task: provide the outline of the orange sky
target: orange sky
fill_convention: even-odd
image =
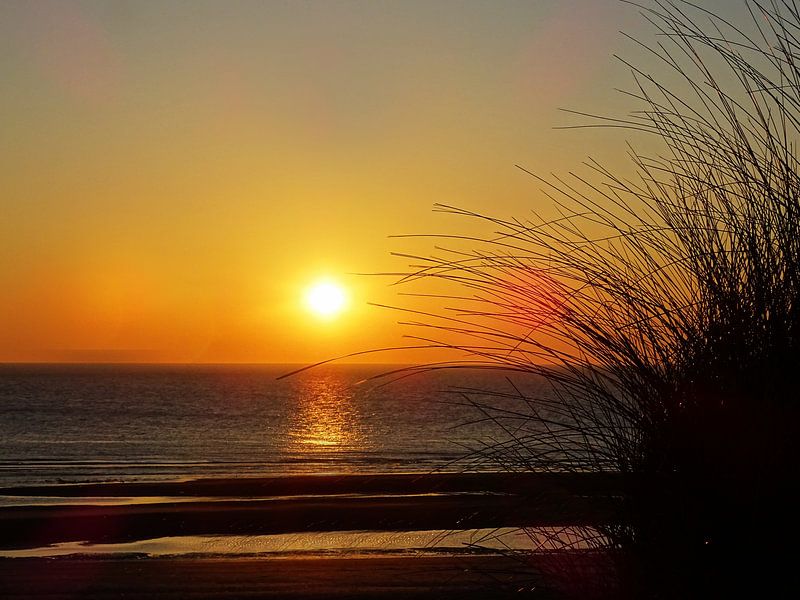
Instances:
[[[0,361],[310,362],[349,352],[403,343],[397,315],[365,303],[401,303],[388,279],[353,276],[347,273],[399,270],[406,262],[390,257],[390,251],[427,251],[431,241],[388,240],[391,234],[472,231],[473,224],[430,212],[434,201],[522,217],[531,208],[547,210],[538,185],[513,166],[518,163],[541,173],[571,169],[589,155],[622,162],[623,138],[603,131],[553,131],[553,126],[575,122],[559,106],[616,114],[628,108],[612,87],[626,85],[625,69],[611,55],[633,48],[616,33],[621,29],[636,34],[641,23],[634,11],[615,0],[488,2],[319,2],[14,2],[0,4],[0,180],[3,186],[0,231]],[[301,297],[309,282],[322,275],[336,277],[350,289],[351,308],[338,319],[323,322],[306,313]],[[399,353],[370,358],[384,362],[417,361],[417,355]]]

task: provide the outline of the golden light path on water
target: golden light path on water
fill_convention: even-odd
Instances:
[[[325,377],[312,379],[303,382],[297,396],[297,405],[289,435],[289,450],[298,453],[312,453],[340,449],[344,451],[350,449],[363,451],[368,449],[371,445],[361,423],[361,416],[354,402],[352,385],[331,374]]]

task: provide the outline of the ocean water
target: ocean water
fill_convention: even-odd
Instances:
[[[480,412],[462,402],[452,388],[495,389],[503,386],[505,374],[485,371],[440,372],[405,378],[385,386],[369,378],[387,370],[387,366],[332,365],[313,369],[283,380],[276,377],[292,369],[284,366],[15,365],[0,365],[0,486],[46,483],[101,481],[134,481],[217,476],[248,476],[311,473],[425,472],[465,468],[459,460],[480,444],[498,434],[496,425],[482,421]]]

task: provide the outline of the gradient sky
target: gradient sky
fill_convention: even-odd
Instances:
[[[398,1],[386,2],[112,1],[0,1],[0,178],[2,182],[0,238],[0,361],[309,362],[348,352],[403,343],[396,313],[366,306],[366,302],[399,303],[388,279],[352,276],[347,273],[397,270],[405,264],[388,253],[423,248],[424,243],[386,239],[391,234],[467,231],[474,225],[430,212],[435,201],[511,216],[547,205],[536,183],[513,166],[517,163],[540,173],[570,170],[590,155],[621,164],[624,138],[607,131],[556,131],[553,126],[575,123],[560,107],[623,115],[630,105],[612,90],[630,81],[614,53],[636,58],[636,49],[617,32],[647,36],[636,11],[615,0],[539,0],[492,2]],[[300,298],[306,286],[321,274],[336,277],[351,289],[351,310],[335,321],[320,322],[305,312]],[[416,358],[408,353],[370,359],[396,363]]]

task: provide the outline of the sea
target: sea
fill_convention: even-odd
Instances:
[[[0,487],[60,483],[173,480],[178,479],[306,474],[427,472],[490,468],[474,461],[474,452],[503,434],[479,405],[498,401],[482,392],[508,388],[507,373],[474,369],[442,370],[416,374],[388,365],[323,365],[281,379],[297,367],[290,365],[4,365],[0,365]],[[528,380],[523,384],[536,387],[542,383]]]

